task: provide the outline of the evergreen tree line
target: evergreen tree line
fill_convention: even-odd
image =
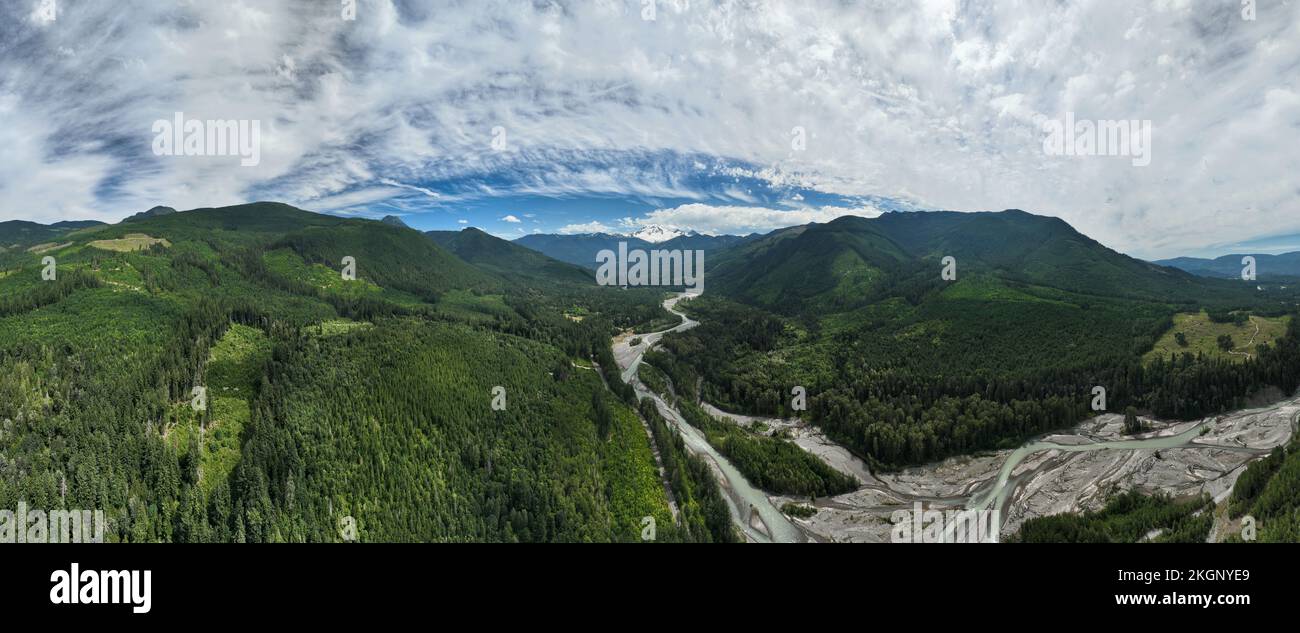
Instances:
[[[689,454],[684,441],[668,424],[658,412],[652,400],[648,398],[641,401],[639,412],[650,428],[681,516],[680,521],[684,529],[685,540],[696,542],[739,542],[739,536],[731,520],[730,513],[710,467],[702,458]]]
[[[0,295],[0,318],[21,314],[46,306],[54,304],[81,289],[102,287],[102,282],[91,273],[78,268],[58,272],[55,280],[39,282],[22,292],[5,295]],[[34,274],[28,270],[28,274]]]
[[[1106,411],[1123,412],[1129,407],[1161,418],[1194,419],[1241,408],[1253,396],[1272,387],[1291,394],[1300,383],[1300,338],[1293,318],[1284,336],[1245,361],[1183,353],[1146,361],[1121,341],[1130,333],[1135,343],[1151,340],[1150,324],[1163,322],[1154,315],[1131,330],[1063,338],[1050,332],[1058,325],[1045,323],[1020,346],[1043,342],[1040,350],[979,345],[978,337],[962,347],[933,348],[927,335],[915,337],[849,334],[841,341],[807,345],[818,337],[807,335],[778,334],[780,320],[731,303],[694,301],[690,309],[700,311],[701,327],[664,338],[666,352],[649,358],[679,385],[692,385],[695,374],[704,378],[699,397],[730,410],[777,417],[801,415],[822,427],[830,437],[879,467],[891,468],[927,462],[980,450],[1012,447],[1037,434],[1071,426],[1092,415],[1093,389],[1099,386],[1106,390]],[[792,410],[791,388],[805,386],[809,397],[807,413]],[[946,331],[944,336],[1004,336],[981,326],[974,334]],[[1061,340],[1078,340],[1067,357],[1058,352]],[[1108,315],[1096,325],[1117,329]],[[771,363],[774,354],[785,360]],[[951,350],[955,355],[934,357]]]

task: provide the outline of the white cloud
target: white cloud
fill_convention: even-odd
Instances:
[[[756,232],[768,232],[778,228],[815,222],[822,223],[844,216],[852,215],[870,218],[878,217],[883,212],[873,207],[831,207],[788,209],[776,209],[759,207],[719,206],[696,203],[691,203],[672,208],[655,210],[637,218],[624,218],[622,222],[625,226],[638,227],[654,224],[709,234],[746,234]]]
[[[442,197],[438,193],[427,188],[401,183],[388,178],[384,178],[379,180],[380,182],[387,185],[398,187],[421,193],[428,197],[435,198]]]
[[[502,221],[510,223],[519,223],[522,221],[514,215],[507,215],[499,219]]]
[[[754,175],[778,187],[795,183],[827,193],[902,197],[933,208],[979,210],[1015,207],[1063,218],[1108,245],[1141,255],[1159,256],[1267,235],[1300,232],[1295,130],[1300,118],[1300,2],[1267,3],[1254,22],[1240,20],[1238,3],[1209,0],[1120,3],[1109,0],[1042,2],[691,2],[687,10],[661,8],[654,23],[640,20],[640,1],[521,3],[505,0],[458,3],[374,0],[351,22],[339,20],[337,4],[292,2],[182,3],[125,0],[60,6],[57,23],[37,24],[28,19],[30,2],[2,3],[6,48],[0,68],[0,219],[115,219],[159,203],[188,208],[273,198],[319,210],[438,196],[431,183],[472,175],[528,174],[517,183],[484,185],[477,194],[600,194],[707,201],[680,173],[656,172],[617,157],[664,153],[725,157],[757,166]],[[229,160],[153,157],[150,123],[176,112],[200,118],[253,119],[262,123],[262,162],[251,169]],[[1151,119],[1154,128],[1151,166],[1135,169],[1126,158],[1044,157],[1040,122],[1070,111],[1082,119]],[[498,124],[508,131],[509,152],[493,152],[491,129]],[[790,131],[796,125],[807,129],[806,150],[792,149]],[[575,165],[572,156],[615,156],[603,165]],[[729,191],[736,203],[755,204],[749,191]]]
[[[557,229],[556,233],[564,235],[598,233],[612,233],[616,232],[614,229],[598,221],[594,221],[589,223],[579,224],[570,224]]]

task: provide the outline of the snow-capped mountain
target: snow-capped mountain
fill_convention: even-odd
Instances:
[[[629,234],[628,237],[637,238],[652,243],[659,243],[667,241],[677,237],[685,236],[687,233],[673,227],[666,227],[655,224],[649,224],[634,233]]]
[[[631,249],[663,248],[668,249],[706,250],[712,253],[761,237],[757,233],[746,236],[721,235],[717,236],[703,234],[693,231],[685,232],[678,229],[650,225],[631,235],[599,233],[559,235],[553,234],[531,234],[519,238],[515,243],[542,253],[552,258],[593,269],[597,268],[597,255],[602,250],[617,250],[621,242]]]

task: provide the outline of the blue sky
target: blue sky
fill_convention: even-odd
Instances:
[[[530,233],[626,233],[652,223],[715,234],[744,234],[852,214],[874,216],[882,212],[912,210],[918,208],[906,201],[872,196],[850,196],[824,192],[796,183],[774,183],[757,175],[758,167],[708,156],[684,156],[669,152],[602,152],[596,156],[575,156],[567,159],[565,175],[557,179],[548,169],[520,166],[438,180],[413,179],[400,185],[403,192],[379,192],[384,199],[360,202],[344,193],[316,209],[342,215],[369,217],[397,215],[413,227],[425,230],[476,226],[512,240]],[[605,174],[616,173],[619,178],[606,181]]]
[[[0,11],[0,220],[118,219],[160,203],[182,209],[275,199],[320,212],[367,217],[396,214],[420,229],[478,226],[507,238],[531,232],[629,231],[650,222],[714,233],[741,233],[896,209],[996,210],[1013,207],[1060,218],[1109,246],[1144,258],[1217,254],[1244,244],[1275,248],[1300,245],[1300,92],[1300,2],[1261,0],[1249,20],[1237,0],[1012,0],[714,1],[706,0],[468,1],[357,0],[355,19],[346,19],[339,2],[320,0],[145,1],[57,0],[51,16],[47,0],[9,0]],[[256,121],[260,126],[260,162],[250,167],[231,157],[158,155],[152,126],[180,112],[188,119]],[[1053,155],[1044,148],[1044,125],[1068,116],[1082,121],[1145,121],[1151,128],[1150,164],[1138,168],[1125,156]]]

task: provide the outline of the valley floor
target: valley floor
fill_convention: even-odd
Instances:
[[[1101,443],[1121,441],[1122,415],[1108,414],[1086,421],[1068,433],[1049,435],[1042,441],[1096,449],[1069,451],[1053,448],[1031,452],[1011,472],[1007,502],[1002,513],[1002,536],[1011,535],[1029,518],[1100,509],[1112,492],[1136,489],[1146,493],[1163,493],[1179,498],[1208,493],[1220,504],[1226,500],[1247,462],[1290,440],[1300,411],[1300,398],[1293,398],[1270,406],[1189,422],[1170,423],[1150,422],[1156,429],[1142,438],[1170,437],[1206,425],[1205,433],[1178,448],[1102,448]],[[982,455],[961,457],[869,478],[860,490],[817,501],[818,513],[808,519],[796,519],[800,526],[828,541],[889,542],[892,526],[889,515],[920,500],[926,509],[964,509],[997,483],[999,471],[1015,451],[1005,450]],[[774,498],[774,504],[788,500]]]
[[[703,408],[714,416],[749,428],[761,423],[769,434],[786,430],[794,443],[862,483],[857,491],[816,500],[817,513],[805,519],[781,516],[812,540],[839,542],[891,542],[891,514],[920,502],[925,510],[1001,509],[1002,539],[1016,532],[1025,521],[1036,517],[1101,509],[1111,494],[1131,490],[1186,498],[1208,493],[1218,505],[1224,503],[1248,462],[1289,441],[1300,418],[1300,395],[1270,405],[1193,421],[1175,422],[1144,420],[1151,430],[1138,436],[1123,436],[1123,415],[1111,413],[1089,419],[1068,432],[1051,434],[1026,443],[1023,447],[953,458],[895,472],[874,474],[862,460],[826,437],[819,429],[801,421],[730,414],[703,402]],[[633,380],[642,353],[656,344],[661,335],[648,335],[637,347],[630,346],[626,336],[614,348],[625,380]],[[753,533],[753,515],[792,503],[807,503],[808,499],[767,495],[766,503],[738,509],[736,521]],[[736,487],[748,484],[718,470],[723,488],[734,495]],[[1211,535],[1211,541],[1224,536],[1228,526],[1219,523]],[[664,304],[673,312],[678,297]],[[696,324],[688,319],[676,331]]]

